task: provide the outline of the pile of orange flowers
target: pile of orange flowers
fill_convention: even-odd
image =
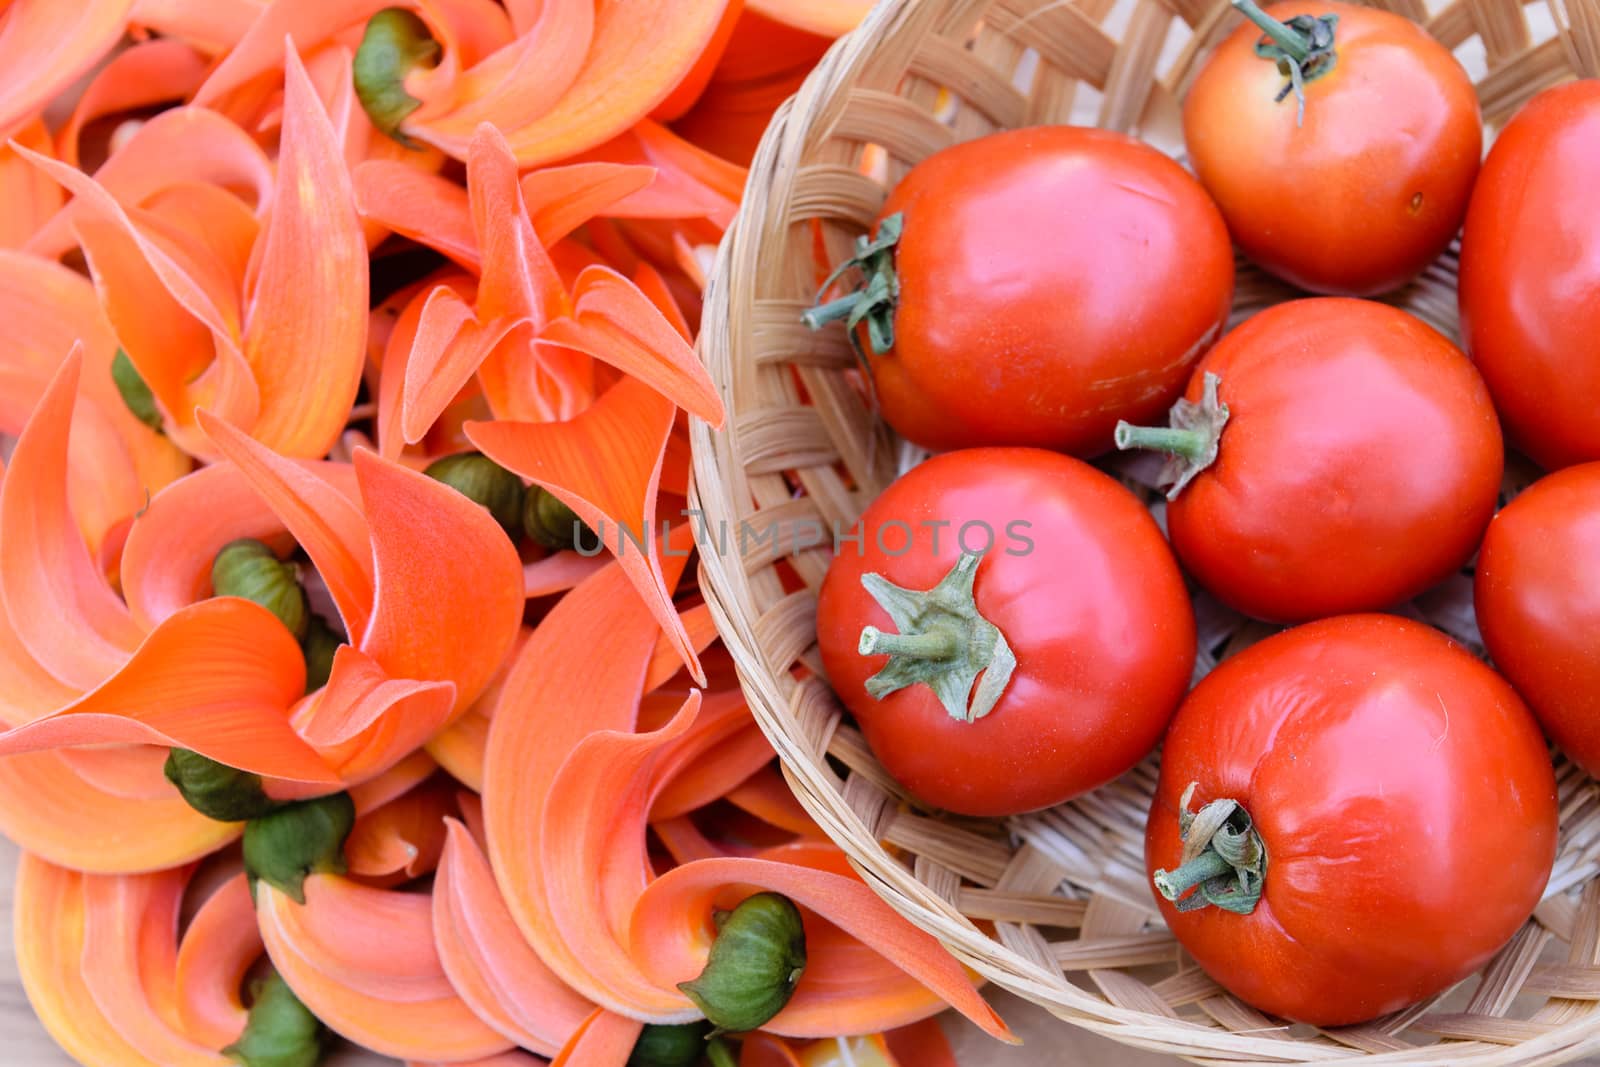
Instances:
[[[790,1063],[951,1063],[933,1015],[951,1005],[996,1036],[1009,1036],[956,961],[878,900],[792,797],[746,708],[689,566],[687,418],[722,421],[722,405],[692,348],[705,264],[736,208],[750,155],[771,112],[866,6],[859,0],[423,0],[395,8],[375,0],[7,0],[0,7],[0,430],[10,444],[0,495],[0,829],[25,849],[16,890],[18,956],[29,998],[51,1036],[84,1065],[310,1067],[336,1036],[413,1064]],[[799,909],[805,961],[797,987],[757,1030],[707,1038],[711,949],[761,890]]]

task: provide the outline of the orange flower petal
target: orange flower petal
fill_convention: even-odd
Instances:
[[[551,1067],[625,1067],[642,1029],[640,1022],[601,1008],[596,1010],[582,1028],[551,1062]]]
[[[656,178],[654,167],[606,162],[591,162],[548,167],[531,171],[521,178],[522,194],[536,233],[546,248],[553,245],[596,216],[615,209],[633,195],[649,186]]]
[[[479,264],[479,251],[466,191],[456,182],[406,163],[384,160],[368,160],[353,169],[353,182],[357,204],[362,216],[408,238],[435,249],[464,267],[475,270]]]
[[[376,588],[367,519],[348,497],[305,465],[283,457],[226,422],[203,411],[197,414],[197,421],[220,454],[234,464],[306,552],[326,584],[353,642],[368,628]]]
[[[403,881],[432,871],[439,862],[446,838],[446,819],[456,813],[455,786],[446,779],[441,778],[418,787],[359,817],[343,848],[351,875],[370,879],[396,876],[394,881]]]
[[[419,751],[411,754],[378,776],[348,788],[358,817],[373,811],[397,799],[429,778],[440,766],[425,752]]]
[[[677,84],[670,94],[651,113],[652,118],[661,122],[669,122],[682,116],[694,103],[705,90],[730,43],[744,8],[744,0],[729,0],[711,40],[706,44],[694,66]]]
[[[255,909],[244,873],[239,873],[215,889],[190,919],[176,958],[174,985],[177,1008],[183,1030],[195,1041],[212,1048],[222,1048],[239,1039],[249,1017],[241,996],[245,975],[264,950],[255,919]]]
[[[675,868],[653,881],[638,899],[631,921],[633,957],[654,980],[665,985],[694,978],[703,969],[713,934],[708,918],[714,902],[731,887],[749,887],[779,892],[875,952],[925,989],[921,991],[884,983],[882,973],[853,976],[849,971],[828,965],[825,949],[839,943],[808,923],[808,969],[788,1006],[764,1028],[789,1036],[825,1036],[841,1032],[865,1033],[911,1022],[939,1010],[924,994],[931,992],[998,1039],[1014,1041],[1010,1031],[976,991],[961,966],[935,939],[908,923],[859,879],[787,862],[733,858],[701,860]],[[821,979],[835,988],[812,992]]]
[[[787,1042],[780,1038],[769,1034],[757,1032],[747,1035],[741,1045],[739,1067],[804,1067]]]
[[[539,334],[542,341],[582,351],[653,387],[677,405],[720,427],[724,416],[720,397],[695,351],[654,304],[628,279],[608,268],[596,266],[583,270],[574,287],[574,309],[571,317],[550,321]]]
[[[112,49],[123,34],[134,0],[82,0],[64,5],[56,0],[10,0],[0,21],[0,117],[0,138],[6,137],[39,112]]]
[[[521,563],[512,545],[488,511],[439,481],[383,461],[367,451],[356,453],[355,467],[371,531],[377,590],[372,621],[360,648],[396,677],[454,682],[458,711],[476,699],[499,668],[519,632],[523,609]]]
[[[317,753],[290,728],[286,710],[304,691],[304,664],[299,645],[273,614],[247,600],[225,597],[197,603],[170,616],[148,635],[123,668],[84,697],[56,713],[0,735],[0,756],[59,747],[111,743],[148,743],[192,749],[225,764],[270,777],[337,786],[341,781]]]
[[[469,708],[428,742],[427,751],[458,781],[478,793],[483,789],[484,763],[488,733],[493,711],[513,667],[532,632],[530,628],[522,626],[510,652],[489,684]]]
[[[239,41],[261,12],[260,0],[136,0],[130,20],[133,24],[165,35],[186,40],[208,51],[224,51]]]
[[[657,532],[652,526],[661,458],[676,415],[672,404],[648,386],[627,377],[605,393],[590,409],[567,423],[469,422],[465,429],[473,443],[496,462],[551,491],[605,540],[692,672],[702,680],[697,655],[666,590]]]
[[[750,716],[740,692],[708,694],[703,713],[688,736],[678,743],[674,768],[670,778],[658,784],[649,817],[652,822],[688,813],[715,801],[770,762],[775,753]]]
[[[594,1007],[563,983],[523,939],[507,909],[488,862],[462,823],[448,820],[448,838],[434,882],[434,931],[442,964],[455,989],[484,1021],[512,1042],[543,1055],[554,1055],[582,1026]]]
[[[276,190],[257,270],[244,339],[244,353],[260,389],[260,412],[251,434],[284,455],[312,457],[324,455],[343,429],[358,388],[364,363],[368,297],[367,249],[341,147],[293,48],[287,52],[284,118]]]
[[[658,641],[647,672],[644,687],[646,693],[654,691],[679,673],[683,666],[675,642],[664,633]],[[704,652],[717,638],[714,620],[707,605],[699,604],[679,614],[691,645],[698,654]]]
[[[0,216],[0,248],[20,248],[29,242],[35,234],[60,208],[63,198],[60,188],[10,147],[0,147],[0,194],[7,208]],[[36,119],[17,131],[15,138],[20,144],[36,152],[51,154],[52,146],[49,132],[42,119]]]
[[[511,1044],[481,1022],[451,988],[434,949],[430,895],[371,889],[335,875],[311,875],[305,882],[306,905],[299,905],[263,882],[257,886],[257,912],[265,947],[280,975],[312,1013],[339,1034],[378,1053],[413,1060],[454,1062],[481,1058],[508,1051]]]
[[[746,170],[698,147],[657,122],[644,120],[603,144],[584,152],[580,159],[650,166],[657,171],[654,183],[617,203],[610,214],[627,218],[708,219],[719,228],[725,228],[737,210],[747,175]]]
[[[822,839],[825,835],[794,795],[781,771],[774,767],[769,766],[750,776],[725,794],[725,799],[738,808],[774,826],[808,837]]]
[[[746,0],[751,9],[773,19],[812,33],[832,37],[841,36],[857,26],[871,8],[873,0]]]
[[[959,1067],[944,1031],[937,1019],[930,1019],[925,1021],[885,1032],[882,1036],[889,1052],[895,1061],[908,1067]]]
[[[571,550],[564,550],[550,555],[524,566],[524,595],[529,599],[546,596],[571,589],[608,564],[608,560],[599,556],[586,556]]]
[[[447,721],[455,703],[455,686],[449,682],[429,682],[392,678],[377,661],[347,644],[337,648],[329,680],[294,716],[295,729],[348,784],[364,781],[391,767],[420,746]]]
[[[451,405],[481,365],[508,335],[529,320],[503,317],[481,323],[473,310],[450,286],[440,284],[430,292],[422,308],[411,349],[404,365],[401,426],[405,443],[414,444],[422,440],[442,413]]]
[[[80,166],[79,139],[84,126],[95,119],[188,97],[202,83],[206,70],[206,60],[183,40],[159,39],[136,44],[117,54],[97,73],[84,90],[70,116],[56,136],[59,158],[74,166]]]
[[[76,527],[67,499],[68,436],[78,388],[81,348],[75,347],[49,385],[19,439],[0,491],[0,587],[17,636],[36,661],[60,680],[81,689],[95,685],[122,665],[142,637],[127,609],[106,582]]]

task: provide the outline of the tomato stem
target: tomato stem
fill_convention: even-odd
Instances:
[[[831,322],[848,318],[860,303],[859,294],[853,293],[831,301],[811,307],[802,314],[802,323],[812,330],[816,330]]]
[[[1162,483],[1169,483],[1168,499],[1175,499],[1192,480],[1216,461],[1222,433],[1231,412],[1219,398],[1220,377],[1212,372],[1206,372],[1203,381],[1202,399],[1197,403],[1181,397],[1169,411],[1169,427],[1138,427],[1124,420],[1116,425],[1113,441],[1120,450],[1140,449],[1164,452],[1171,457],[1160,476]]]
[[[1232,798],[1214,799],[1195,812],[1188,810],[1199,783],[1190,782],[1180,801],[1179,822],[1183,847],[1180,866],[1174,870],[1157,869],[1151,878],[1158,892],[1182,913],[1211,906],[1239,914],[1251,914],[1263,894],[1267,855],[1265,845],[1245,808]]]
[[[929,686],[952,718],[969,723],[989,713],[999,701],[1016,667],[1016,658],[1000,630],[980,614],[975,601],[974,582],[981,556],[966,552],[934,588],[927,590],[905,589],[874,573],[862,576],[862,585],[894,622],[898,633],[890,633],[870,625],[863,628],[858,649],[861,655],[889,655],[889,662],[865,682],[865,690],[876,700],[918,683]]]
[[[1234,7],[1264,32],[1266,39],[1257,41],[1254,49],[1257,55],[1275,62],[1280,72],[1288,79],[1275,97],[1275,102],[1281,102],[1293,91],[1297,102],[1296,126],[1303,125],[1306,101],[1304,85],[1333,69],[1337,62],[1334,31],[1339,17],[1333,14],[1321,16],[1297,15],[1284,22],[1270,16],[1252,0],[1232,0]]]
[[[802,314],[801,321],[813,331],[835,321],[844,320],[849,341],[865,369],[870,373],[871,365],[858,335],[858,326],[865,323],[872,354],[882,356],[894,347],[894,315],[900,292],[894,261],[894,253],[903,231],[903,214],[896,213],[879,220],[876,237],[860,236],[857,240],[854,254],[838,266],[823,283],[818,292],[815,305]],[[861,280],[854,290],[834,300],[823,302],[823,297],[844,274],[852,270],[860,272]]]
[[[1313,45],[1309,36],[1268,14],[1252,0],[1232,0],[1233,5],[1238,11],[1259,28],[1285,53],[1296,61],[1303,64],[1310,57]]]

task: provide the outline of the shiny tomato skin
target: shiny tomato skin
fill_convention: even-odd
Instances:
[[[1254,617],[1285,623],[1392,606],[1429,588],[1467,562],[1493,513],[1503,470],[1503,445],[1489,394],[1472,365],[1448,340],[1415,317],[1382,304],[1343,298],[1314,298],[1275,306],[1252,317],[1223,339],[1197,368],[1187,396],[1198,401],[1206,372],[1220,375],[1219,398],[1231,409],[1214,464],[1196,477],[1168,506],[1168,529],[1173,545],[1190,573],[1223,601]]]
[[[1233,258],[1224,223],[1205,192],[1181,167],[1158,151],[1117,132],[1078,127],[1046,126],[999,133],[940,151],[921,162],[892,190],[881,215],[904,213],[904,231],[894,259],[901,290],[894,323],[895,348],[871,362],[883,418],[905,438],[936,450],[992,445],[1037,446],[1088,457],[1107,450],[1118,418],[1141,419],[1162,412],[1180,391],[1191,365],[1220,334],[1233,298]]]
[[[969,815],[1000,816],[1044,808],[1096,787],[1130,768],[1155,745],[1190,682],[1196,642],[1193,611],[1177,564],[1146,508],[1123,486],[1083,462],[1040,449],[972,449],[934,456],[893,483],[865,512],[857,529],[865,535],[864,552],[844,541],[824,580],[818,603],[818,640],[826,673],[883,766],[917,798],[934,806]],[[926,685],[916,685],[876,700],[862,686],[887,660],[857,653],[862,627],[894,628],[888,614],[862,589],[862,575],[876,572],[905,588],[930,589],[957,563],[959,530],[967,522],[989,522],[997,537],[975,573],[975,598],[980,613],[999,628],[1017,657],[1016,671],[994,710],[973,722],[953,720]],[[906,543],[896,522],[910,526],[909,551],[892,555]],[[981,548],[982,531],[969,531],[968,548]],[[877,531],[883,531],[888,552],[878,545]]]
[[[1469,209],[1462,240],[1459,297],[1464,345],[1487,381],[1512,444],[1548,470],[1600,458],[1600,81],[1582,80],[1541,92],[1507,125],[1491,148]]]
[[[1324,620],[1278,634],[1224,662],[1191,692],[1169,729],[1145,844],[1148,874],[1179,865],[1178,805],[1189,782],[1199,783],[1191,811],[1216,798],[1234,798],[1248,810],[1267,850],[1264,897],[1249,916],[1208,907],[1183,913],[1157,895],[1163,918],[1197,963],[1233,993],[1264,1012],[1320,1026],[1351,1025],[1413,1004],[1475,971],[1517,931],[1540,899],[1555,858],[1558,802],[1551,762],[1535,721],[1509,684],[1471,655],[1423,624],[1391,616],[1363,615]]]
[[[1305,84],[1305,123],[1297,128],[1295,95],[1274,101],[1285,81],[1274,62],[1254,53],[1262,32],[1246,22],[1221,44],[1195,80],[1184,102],[1184,134],[1192,167],[1220,207],[1240,250],[1268,271],[1311,293],[1370,296],[1404,285],[1443,252],[1460,227],[1479,165],[1482,145],[1481,118],[1472,81],[1453,55],[1410,19],[1374,8],[1325,0],[1292,0],[1265,8],[1276,19],[1337,14],[1335,67]]]
[[[1541,479],[1498,513],[1486,532],[1475,574],[1475,610],[1484,642],[1497,667],[1518,689],[1555,743],[1592,776],[1600,770],[1600,631],[1600,462],[1565,469]]]

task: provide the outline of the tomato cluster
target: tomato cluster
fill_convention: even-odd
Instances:
[[[1434,995],[1483,965],[1531,915],[1554,864],[1559,813],[1547,735],[1587,771],[1600,770],[1600,461],[1600,342],[1600,82],[1547,89],[1506,126],[1482,164],[1482,122],[1471,81],[1451,53],[1401,15],[1327,0],[1290,0],[1266,10],[1234,0],[1248,20],[1210,56],[1184,101],[1189,172],[1122,134],[1067,127],[1020,129],[946,148],[910,170],[806,318],[815,329],[843,319],[877,412],[906,439],[941,453],[912,468],[869,505],[820,588],[817,625],[822,667],[882,764],[919,802],[965,815],[1010,816],[1063,802],[1113,779],[1165,742],[1145,855],[1161,914],[1196,961],[1226,987],[1263,1011],[1325,1027],[1366,1021]],[[1435,261],[1462,229],[1459,296],[1464,349],[1410,313],[1363,298],[1395,291]],[[1388,612],[1458,572],[1476,556],[1476,615],[1494,668],[1431,627]],[[1293,626],[1228,659],[1191,688],[1197,649],[1189,582],[1249,617]],[[1139,497],[1089,462],[1115,447],[1165,453],[1165,532]],[[1234,283],[1233,249],[1309,295],[1261,311],[1224,335]],[[1508,444],[1553,472],[1496,515]]]

